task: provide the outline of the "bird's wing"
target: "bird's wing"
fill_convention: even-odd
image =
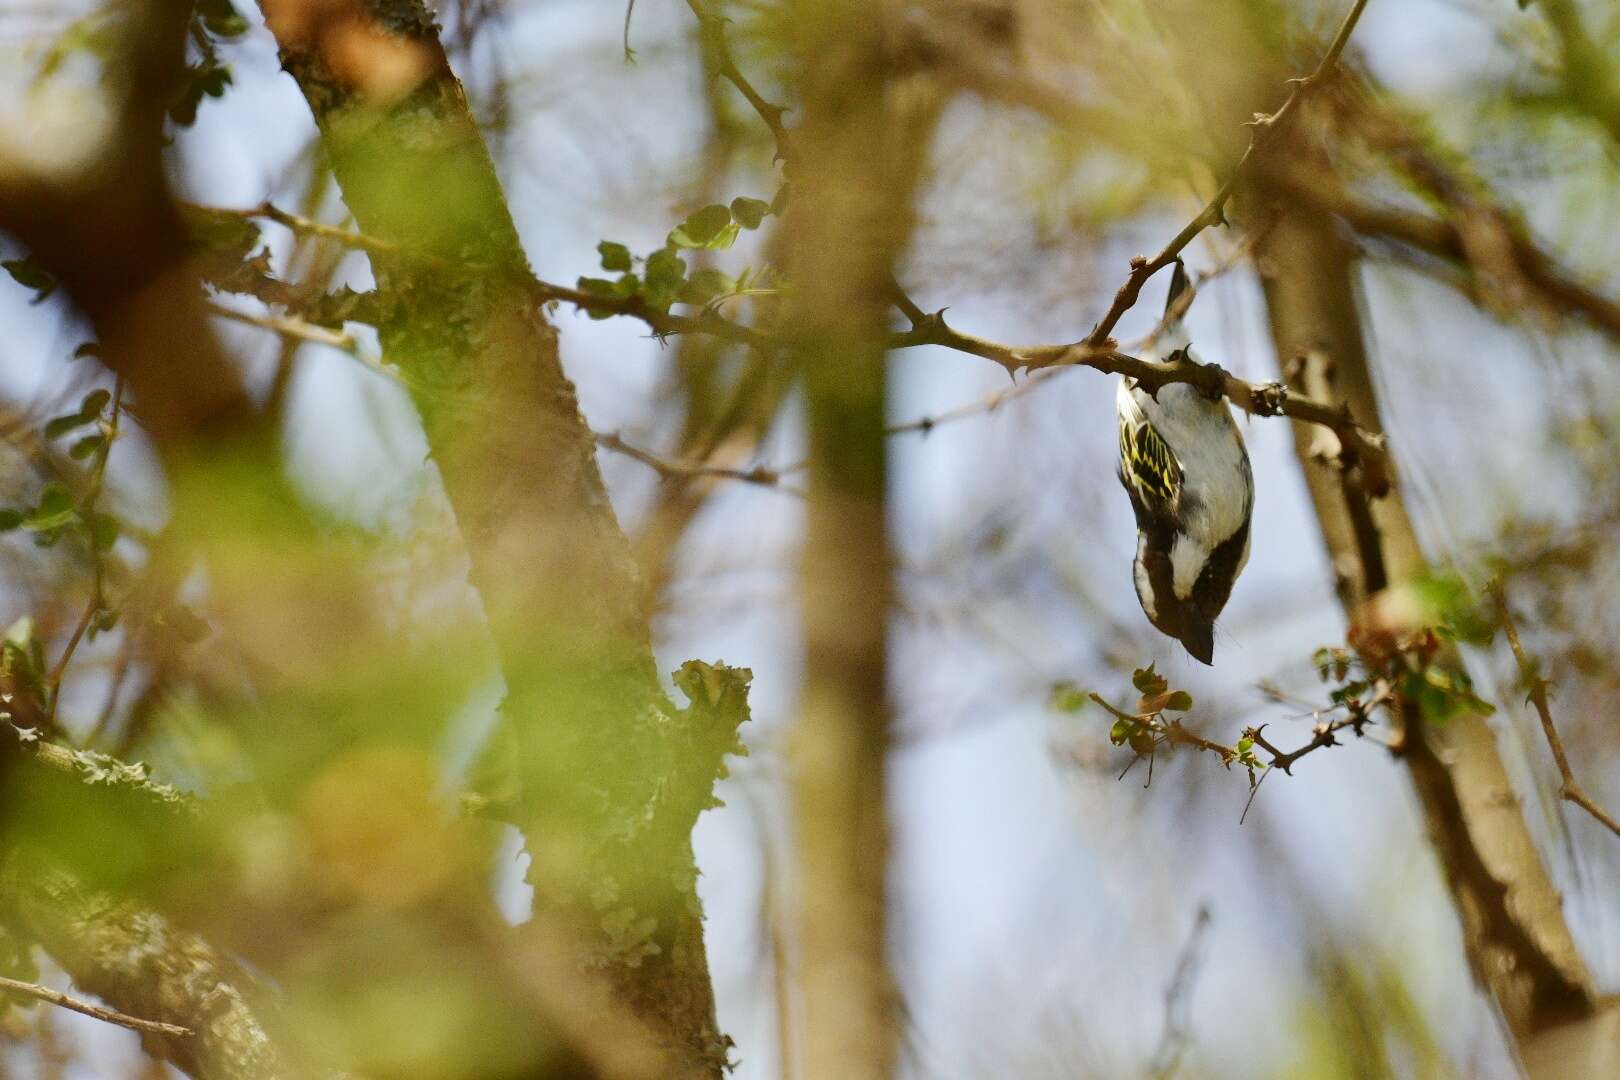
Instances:
[[[1120,477],[1130,493],[1148,509],[1161,514],[1170,511],[1178,501],[1184,477],[1182,466],[1137,401],[1133,390],[1122,382],[1117,399],[1120,446]]]

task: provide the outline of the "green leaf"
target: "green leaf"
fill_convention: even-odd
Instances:
[[[730,211],[735,221],[744,228],[751,230],[759,228],[765,216],[772,212],[771,204],[759,199],[739,196],[731,201]]]
[[[69,450],[69,456],[75,460],[83,460],[89,457],[101,448],[106,442],[104,435],[98,433],[83,437],[75,442]]]
[[[580,291],[606,298],[618,298],[618,283],[608,279],[589,277],[579,277],[575,285]],[[592,320],[602,320],[612,317],[614,313],[613,308],[597,307],[587,305],[583,309]]]
[[[1132,686],[1144,695],[1154,695],[1164,693],[1168,686],[1167,681],[1155,671],[1156,665],[1150,664],[1147,668],[1134,670],[1132,677]]]
[[[94,421],[94,417],[87,418],[77,412],[58,416],[48,421],[44,429],[46,439],[54,439]]]
[[[1124,745],[1130,737],[1135,725],[1130,721],[1122,718],[1115,721],[1110,730],[1109,736],[1111,743],[1117,746]]]
[[[1168,699],[1163,705],[1163,709],[1172,711],[1183,712],[1190,711],[1193,707],[1193,699],[1189,692],[1178,690],[1171,693]]]
[[[604,297],[612,297],[616,295],[616,282],[608,279],[582,276],[577,279],[576,287],[581,291]]]
[[[683,248],[704,248],[713,247],[725,231],[733,224],[731,210],[722,204],[711,204],[695,212],[669,234],[669,244]],[[720,247],[729,246],[730,240],[726,240]],[[736,234],[733,229],[731,236],[733,240]]]
[[[75,520],[76,516],[69,493],[60,484],[50,483],[42,491],[39,504],[23,518],[22,527],[30,532],[42,533],[59,528]]]
[[[1049,707],[1057,711],[1070,714],[1078,713],[1089,703],[1086,693],[1072,683],[1060,682],[1052,687],[1048,700]]]
[[[602,241],[596,246],[600,256],[602,269],[609,271],[629,271],[633,265],[630,251],[625,245],[608,241]]]
[[[30,302],[36,304],[42,302],[54,292],[57,286],[57,280],[52,275],[30,257],[18,259],[0,260],[0,268],[4,268],[15,281],[27,288],[34,290],[36,294]]]
[[[102,411],[111,400],[111,392],[102,388],[98,388],[87,393],[81,401],[80,410],[80,415],[88,419],[94,419],[99,417]]]
[[[700,306],[706,304],[718,296],[722,296],[734,291],[734,282],[729,276],[720,271],[707,267],[693,273],[682,290],[679,298],[682,302]]]
[[[14,530],[22,524],[25,516],[22,511],[12,508],[0,508],[0,533]]]
[[[1419,695],[1418,702],[1424,719],[1432,723],[1443,723],[1457,711],[1457,701],[1452,695],[1436,686],[1425,684]]]
[[[711,250],[724,250],[732,247],[740,232],[740,227],[737,223],[733,222],[720,231],[705,247]]]
[[[686,264],[673,248],[665,247],[649,255],[644,268],[645,280],[644,295],[649,305],[660,310],[666,310],[678,297],[685,281]]]

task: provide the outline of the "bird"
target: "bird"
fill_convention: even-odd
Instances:
[[[1152,392],[1122,374],[1116,394],[1120,449],[1118,475],[1132,502],[1138,533],[1132,576],[1139,601],[1152,626],[1180,642],[1189,654],[1205,665],[1213,665],[1214,627],[1248,558],[1254,494],[1252,471],[1244,442],[1224,397],[1210,388],[1219,382],[1167,384]],[[1160,334],[1142,359],[1203,365],[1193,350],[1177,303],[1189,287],[1185,265],[1176,259]]]

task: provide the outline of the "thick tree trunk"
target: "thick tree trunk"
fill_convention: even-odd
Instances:
[[[1549,1049],[1552,1032],[1569,1039],[1568,1024],[1587,1024],[1598,1007],[1589,973],[1572,940],[1558,894],[1530,834],[1500,758],[1492,730],[1484,717],[1462,712],[1438,728],[1425,723],[1417,710],[1407,710],[1405,761],[1460,920],[1469,963],[1477,981],[1492,995],[1534,1076],[1599,1075],[1564,1069],[1566,1047]],[[1281,197],[1275,204],[1276,222],[1261,238],[1256,249],[1276,352],[1290,388],[1346,405],[1358,423],[1375,430],[1381,425],[1354,297],[1352,250],[1328,218]],[[1345,473],[1331,460],[1337,448],[1322,445],[1323,430],[1295,423],[1295,445],[1349,619],[1363,616],[1366,602],[1387,585],[1410,581],[1425,571],[1422,553],[1398,488],[1379,500],[1368,500],[1355,469]],[[1609,1038],[1606,1061],[1614,1062],[1615,1042]],[[1461,667],[1454,653],[1440,662]],[[1574,1042],[1589,1049],[1590,1039],[1577,1037]]]
[[[888,635],[894,586],[887,516],[885,347],[892,302],[892,264],[910,232],[911,196],[935,116],[930,91],[896,79],[885,46],[883,6],[852,0],[804,0],[793,8],[804,117],[793,136],[794,199],[787,226],[787,255],[794,283],[788,322],[806,391],[810,447],[810,504],[801,583],[807,667],[801,709],[793,744],[793,804],[799,901],[798,986],[803,1005],[802,1073],[807,1076],[875,1080],[893,1075],[897,1051],[898,1003],[886,961],[888,842],[885,772],[889,740]]]
[[[594,443],[560,363],[556,333],[533,302],[532,277],[480,132],[421,0],[374,0],[332,7],[264,4],[284,62],[309,102],[344,197],[361,230],[402,250],[398,256],[374,255],[384,352],[409,384],[463,537],[508,683],[505,712],[518,736],[525,818],[538,901],[582,921],[592,961],[608,967],[626,1001],[681,1052],[684,1072],[718,1077],[728,1046],[716,1027],[689,836],[696,817],[710,803],[719,754],[691,753],[707,733],[688,731],[659,688],[635,565],[596,468]],[[369,45],[356,61],[357,35]]]

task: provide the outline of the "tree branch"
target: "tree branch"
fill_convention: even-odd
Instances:
[[[773,487],[801,497],[803,493],[792,488],[780,486],[781,472],[762,465],[744,469],[694,462],[665,459],[627,443],[619,434],[596,432],[594,438],[598,445],[629,457],[646,465],[665,478],[709,478],[734,480],[765,487]]]
[[[701,0],[687,0],[689,7],[698,19],[700,32],[705,36],[708,55],[714,58],[717,73],[733,85],[765,123],[775,140],[777,158],[786,164],[790,162],[790,136],[782,120],[787,110],[766,100],[751,83],[736,65],[725,30],[725,19],[709,12]]]
[[[1527,655],[1523,647],[1500,579],[1495,579],[1488,587],[1528,694],[1528,699],[1534,706],[1561,778],[1559,797],[1582,808],[1607,829],[1620,837],[1620,824],[1594,800],[1590,797],[1575,779],[1562,742],[1551,715],[1547,692],[1548,683],[1540,674],[1536,662]]]
[[[1207,227],[1226,223],[1225,209],[1257,151],[1272,138],[1308,91],[1323,80],[1338,61],[1368,1],[1355,0],[1317,67],[1310,75],[1290,80],[1290,90],[1283,104],[1272,114],[1257,114],[1251,124],[1250,141],[1227,179],[1198,214],[1151,259],[1139,257],[1132,260],[1130,275],[1118,291],[1111,306],[1085,341],[1096,348],[1104,345],[1119,319],[1136,303],[1143,285],[1155,272],[1171,264],[1186,246]]]
[[[189,1038],[194,1034],[191,1029],[177,1025],[139,1018],[72,997],[48,987],[0,976],[0,990],[30,997],[113,1024],[136,1031],[181,1038]]]

